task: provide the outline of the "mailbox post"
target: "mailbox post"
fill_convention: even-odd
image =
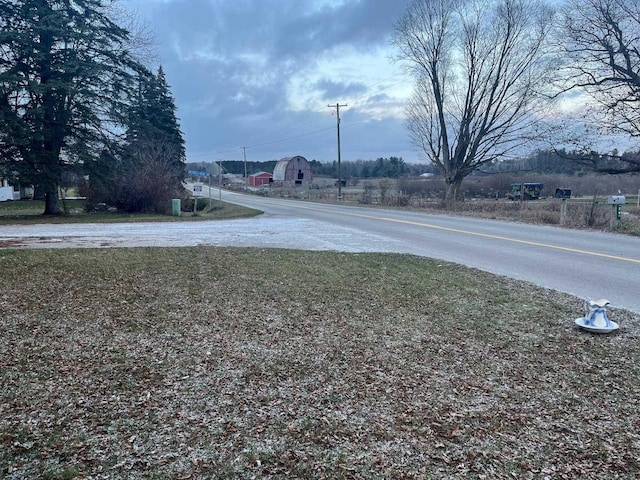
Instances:
[[[193,170],[188,170],[188,174],[199,177],[209,177],[209,208],[211,208],[211,180],[209,172],[205,171]],[[193,189],[194,197],[194,215],[197,213],[198,192],[201,196],[202,188],[202,184],[196,184]]]
[[[561,188],[557,188],[555,192],[555,198],[561,199],[560,218],[560,225],[566,225],[567,209],[567,201],[571,196],[571,189]]]
[[[610,228],[613,229],[617,228],[619,221],[621,218],[621,211],[622,205],[626,202],[625,196],[619,195],[609,195],[607,201],[607,203],[612,206],[610,221]]]
[[[198,214],[197,213],[197,209],[198,199],[201,194],[202,190],[202,185],[198,184],[197,184],[193,186],[194,200],[194,215]]]

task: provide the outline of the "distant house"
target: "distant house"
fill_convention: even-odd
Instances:
[[[279,160],[274,169],[273,176],[273,181],[276,182],[289,183],[297,185],[308,184],[312,182],[312,172],[310,163],[303,156],[296,156],[292,157],[289,157]]]
[[[17,190],[9,184],[7,179],[0,179],[0,201],[14,200],[18,200],[21,198],[19,189]]]
[[[267,172],[262,171],[248,176],[248,186],[259,186],[266,185],[270,184],[273,180],[273,175]]]

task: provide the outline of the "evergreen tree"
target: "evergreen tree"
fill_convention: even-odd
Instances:
[[[185,149],[185,144],[176,114],[176,107],[162,67],[160,65],[156,75],[146,70],[141,72],[138,77],[137,94],[129,115],[127,142],[134,154],[148,149],[151,144],[163,143],[165,149],[171,149],[171,156],[178,169],[182,169],[186,158]]]
[[[140,71],[137,80],[136,94],[128,114],[126,138],[121,173],[114,187],[118,207],[130,211],[146,211],[151,210],[161,213],[167,210],[169,199],[182,194],[182,183],[185,177],[185,144],[176,114],[176,107],[161,66],[156,75],[147,70]]]
[[[127,52],[128,33],[109,18],[105,2],[101,0],[0,0],[0,163],[4,169],[17,172],[22,181],[32,182],[45,198],[45,214],[60,214],[58,191],[63,172],[74,164],[95,160],[116,139],[112,129],[120,120],[125,111],[131,75],[139,66]]]

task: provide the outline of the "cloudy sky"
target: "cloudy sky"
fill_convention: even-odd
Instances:
[[[342,160],[374,159],[379,157],[400,156],[408,162],[423,162],[403,126],[404,105],[412,89],[412,82],[392,59],[394,52],[390,42],[395,22],[407,7],[409,0],[124,0],[124,4],[139,15],[156,37],[159,60],[165,70],[177,107],[187,146],[188,161],[242,160],[244,146],[248,160],[263,161],[298,155],[325,162],[337,159],[336,103],[349,105],[340,108]]]

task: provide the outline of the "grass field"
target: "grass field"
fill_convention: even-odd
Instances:
[[[0,479],[324,478],[329,479],[454,478],[636,478],[640,472],[640,317],[612,308],[609,316],[622,326],[616,334],[600,336],[576,330],[573,320],[582,314],[581,299],[454,265],[406,255],[201,248],[0,251]]]

